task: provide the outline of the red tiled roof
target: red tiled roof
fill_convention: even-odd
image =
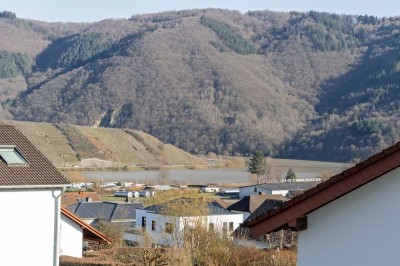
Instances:
[[[78,191],[80,192],[67,192],[63,193],[62,200],[62,205],[64,206],[71,205],[77,203],[78,203],[78,199],[81,199],[90,197],[93,202],[102,201],[96,192],[82,191]]]
[[[112,243],[112,240],[110,239],[99,231],[83,221],[78,217],[66,209],[67,208],[62,207],[61,209],[61,213],[82,227],[84,230],[83,234],[85,239],[85,236],[91,238],[91,239],[96,238],[100,240],[108,243]]]
[[[0,159],[0,187],[12,187],[35,186],[64,186],[70,184],[65,178],[39,150],[17,129],[12,125],[0,123],[0,145],[10,145],[15,146],[18,151],[27,161],[29,165],[7,165],[7,163]]]
[[[309,213],[316,210],[348,193],[393,170],[400,166],[400,141],[397,144],[390,147],[377,154],[370,157],[357,165],[346,170],[341,173],[331,177],[330,179],[308,190],[291,200],[284,203],[277,208],[257,217],[257,218],[247,222],[242,226],[249,227],[252,237],[258,237],[271,232],[285,228],[289,228],[296,224],[296,220],[304,217]]]

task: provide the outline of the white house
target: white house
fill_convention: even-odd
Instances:
[[[63,190],[69,183],[44,155],[38,151],[30,141],[18,130],[13,125],[5,124],[0,124],[0,203],[0,212],[2,216],[0,230],[1,239],[0,244],[1,255],[0,260],[0,265],[41,265],[46,266],[59,264],[59,235],[61,195]]]
[[[290,193],[302,192],[315,186],[321,182],[293,182],[283,183],[285,182],[279,183],[266,183],[243,186],[239,187],[239,199],[242,199],[247,196],[254,195],[270,194],[271,195],[282,195],[286,197],[290,196]]]
[[[86,247],[90,245],[98,248],[102,244],[111,244],[112,240],[108,238],[103,234],[85,222],[75,215],[70,212],[65,208],[61,208],[61,214],[60,237],[60,255],[73,256],[78,258],[82,257],[82,253],[85,243]]]
[[[220,191],[220,188],[218,187],[210,187],[206,186],[208,187],[202,187],[201,190],[203,193],[216,193]]]
[[[399,192],[400,184],[400,142],[393,146],[352,167],[285,203],[276,209],[267,212],[253,220],[246,221],[243,226],[248,228],[252,236],[256,237],[285,228],[290,228],[298,231],[298,246],[297,265],[301,266],[334,265],[361,265],[365,266],[386,265],[398,265],[398,249],[399,235],[397,231],[400,219],[400,196]]]
[[[207,214],[191,215],[181,214],[177,216],[173,215],[165,215],[163,211],[166,206],[171,203],[176,206],[192,204],[195,199],[179,198],[167,203],[150,206],[144,209],[138,209],[136,212],[136,229],[142,228],[150,237],[151,241],[155,244],[165,246],[173,246],[178,244],[183,235],[185,229],[191,227],[195,227],[198,223],[210,230],[221,233],[228,234],[234,231],[243,221],[243,214],[237,214],[227,211],[215,201],[209,202],[204,202],[205,209],[207,210]],[[134,242],[141,242],[141,236],[136,234],[126,234],[124,239]],[[195,209],[196,204],[193,205]]]

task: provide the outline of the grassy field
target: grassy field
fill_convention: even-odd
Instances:
[[[189,198],[202,198],[206,199],[219,198],[213,193],[201,193],[195,189],[193,190],[176,190],[156,191],[156,197],[146,197],[132,198],[133,201],[142,203],[146,206],[163,203],[168,201],[174,199],[182,197]],[[103,201],[125,201],[125,197],[116,197],[111,193],[107,192],[99,195]]]

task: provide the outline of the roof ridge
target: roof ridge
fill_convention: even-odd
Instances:
[[[115,213],[117,208],[118,208],[119,204],[115,204],[110,216],[110,219],[113,220],[114,216]]]

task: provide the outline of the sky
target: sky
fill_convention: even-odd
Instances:
[[[297,11],[307,11],[312,10],[343,14],[365,15],[366,14],[381,17],[396,16],[400,16],[400,0],[293,0],[112,0],[114,1],[106,0],[0,0],[0,10],[7,10],[15,13],[20,18],[26,18],[51,22],[91,22],[98,21],[109,18],[129,18],[134,14],[153,13],[162,11],[214,7],[235,10],[246,12],[250,10]]]

